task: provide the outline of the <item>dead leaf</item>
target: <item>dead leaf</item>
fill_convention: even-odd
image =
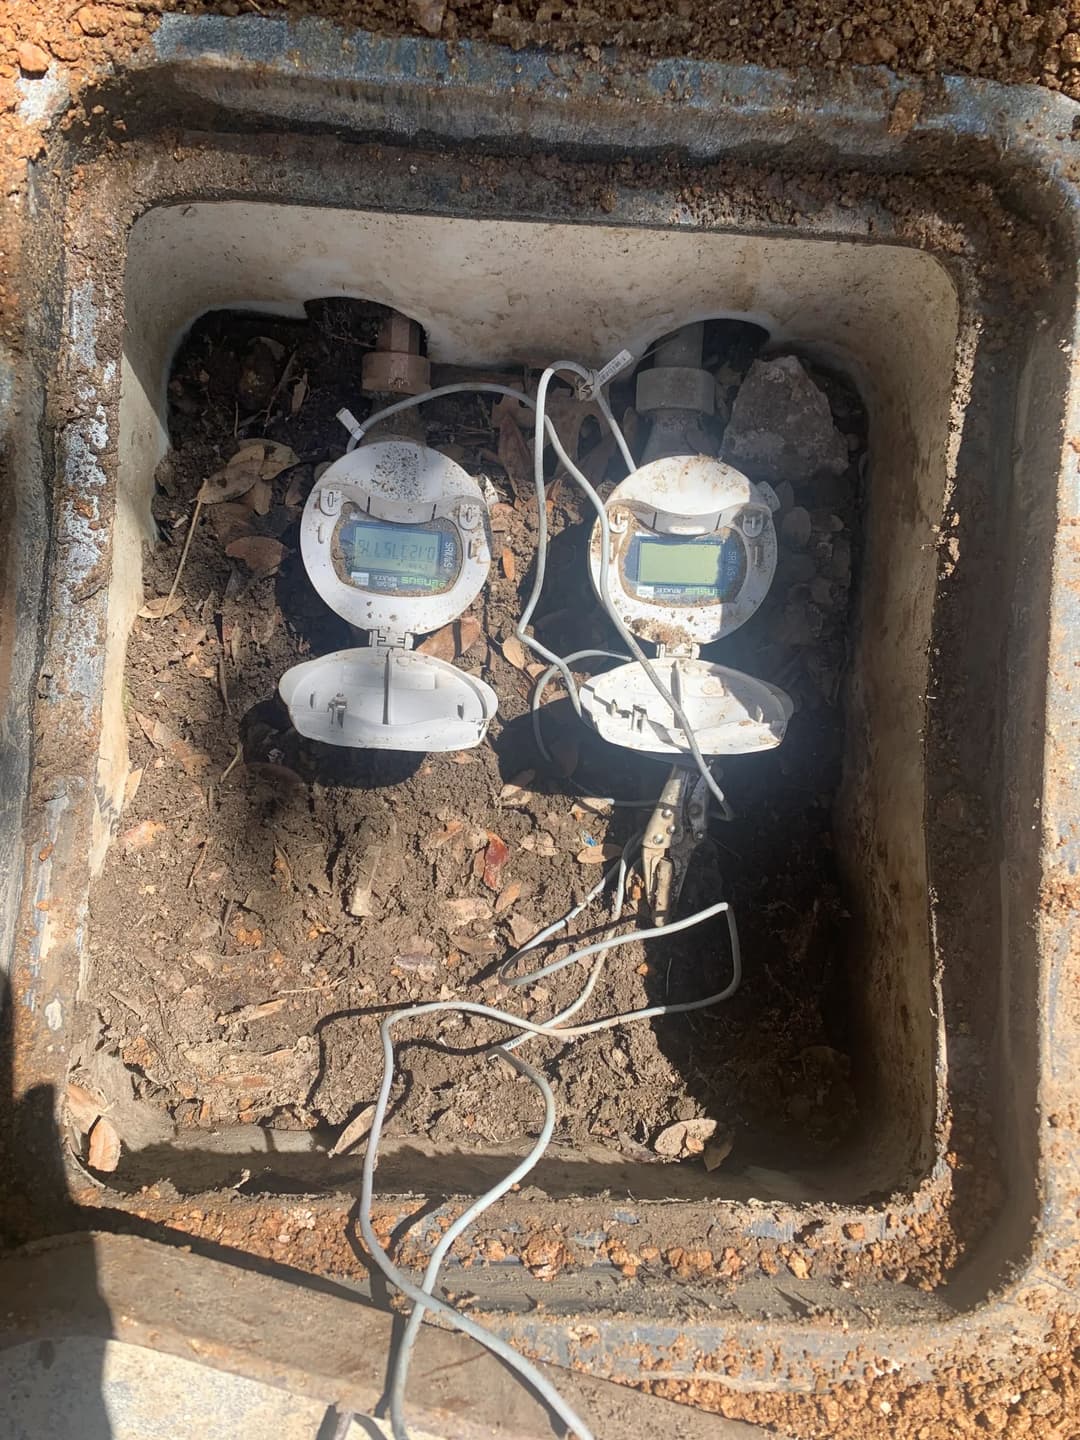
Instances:
[[[146,849],[154,844],[158,837],[166,831],[166,827],[164,823],[154,820],[146,820],[132,827],[121,836],[121,843],[126,850],[131,851]]]
[[[621,854],[621,846],[606,844],[595,844],[584,848],[578,852],[576,858],[579,863],[587,865],[600,865],[616,858]]]
[[[166,618],[182,608],[185,602],[184,597],[176,594],[155,597],[145,603],[137,613],[142,618],[151,618],[155,619]]]
[[[537,932],[537,923],[534,918],[518,913],[513,913],[507,919],[515,946],[519,948],[534,936]]]
[[[241,503],[257,515],[264,516],[269,513],[272,503],[273,492],[271,483],[259,478],[244,496]]]
[[[522,848],[531,852],[542,858],[552,858],[556,853],[556,847],[554,839],[551,834],[546,831],[539,831],[535,834],[524,837],[520,843]]]
[[[466,765],[476,763],[476,756],[467,750],[450,753],[449,758],[452,763],[459,765]]]
[[[492,832],[488,832],[488,844],[484,853],[483,878],[484,884],[491,890],[499,891],[501,886],[500,875],[510,856],[509,846],[500,837]]]
[[[291,478],[283,503],[288,508],[299,508],[304,504],[307,485],[307,480],[303,471],[300,471]]]
[[[717,1169],[731,1152],[734,1142],[734,1135],[732,1131],[728,1130],[710,1139],[704,1148],[703,1157],[706,1170],[711,1172]]]
[[[361,1109],[345,1127],[329,1151],[330,1157],[335,1157],[346,1152],[361,1141],[369,1134],[376,1110],[375,1104],[369,1104]]]
[[[528,663],[528,657],[524,645],[516,636],[511,636],[501,642],[500,649],[507,662],[519,670],[525,670]]]
[[[553,425],[560,439],[563,448],[572,461],[577,458],[581,432],[586,421],[591,417],[604,424],[602,413],[595,401],[580,401],[572,392],[562,390],[549,393],[546,402],[546,415]]]
[[[223,469],[210,476],[203,484],[197,498],[204,504],[212,505],[235,499],[247,493],[257,481],[271,481],[279,474],[299,463],[299,457],[288,447],[272,441],[259,439],[247,442],[239,448]]]
[[[475,616],[467,615],[441,628],[426,638],[417,648],[418,652],[449,662],[465,653],[479,639],[481,632],[480,622]]]
[[[516,421],[510,416],[504,416],[499,426],[498,439],[498,459],[516,489],[522,492],[533,489],[533,458]]]
[[[287,553],[287,548],[280,542],[268,536],[253,535],[238,538],[225,547],[225,554],[231,558],[238,559],[257,575],[268,576],[276,572]]]
[[[509,417],[524,431],[531,432],[535,430],[535,410],[514,397],[506,395],[496,400],[492,407],[491,417],[493,429],[499,430],[504,420]]]
[[[164,751],[177,761],[191,778],[198,779],[202,772],[210,764],[210,757],[184,740],[162,722],[139,712],[135,712],[135,718],[146,737],[155,747]]]
[[[535,770],[527,770],[521,772],[510,781],[503,785],[498,797],[499,803],[510,808],[525,808],[534,796],[532,791],[527,788],[535,777]]]
[[[459,818],[451,818],[447,823],[444,829],[428,839],[425,845],[426,850],[438,850],[448,842],[462,833],[465,823]]]
[[[111,1172],[117,1170],[121,1152],[121,1141],[115,1126],[102,1114],[94,1123],[89,1135],[88,1163],[91,1168],[103,1172]]]
[[[468,925],[480,920],[490,919],[492,915],[492,907],[488,901],[478,897],[467,897],[458,899],[444,901],[442,907],[455,925]]]
[[[234,501],[214,506],[209,512],[210,521],[219,542],[223,547],[239,536],[252,533],[252,511],[244,502]]]
[[[143,778],[144,768],[140,766],[130,769],[125,784],[122,810],[127,810],[133,801]]]
[[[515,512],[513,507],[503,502],[497,502],[491,505],[489,512],[491,527],[494,533],[504,532],[509,529]]]
[[[715,1131],[717,1121],[703,1117],[676,1122],[662,1129],[653,1141],[653,1151],[666,1158],[681,1158],[702,1152]]]
[[[66,1085],[66,1101],[68,1114],[73,1124],[81,1133],[86,1134],[91,1130],[95,1122],[102,1114],[105,1108],[104,1102],[83,1086],[70,1082]]]
[[[494,906],[494,914],[498,915],[511,907],[520,897],[522,889],[521,883],[517,881],[512,881],[499,893]]]
[[[265,1001],[244,1005],[233,1011],[216,1015],[217,1025],[238,1024],[245,1024],[280,1012],[289,1003],[285,997],[276,997]]]
[[[295,417],[299,412],[305,401],[309,390],[308,373],[305,371],[295,384],[292,390],[290,404],[290,414]]]

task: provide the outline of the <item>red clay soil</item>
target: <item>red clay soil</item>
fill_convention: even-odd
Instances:
[[[162,12],[318,16],[345,26],[395,34],[413,34],[580,51],[589,62],[600,62],[602,46],[616,45],[626,59],[677,56],[838,73],[851,66],[880,65],[921,77],[953,72],[1011,83],[1035,83],[1080,100],[1080,0],[1056,4],[1033,0],[808,0],[590,0],[585,4],[530,0],[506,4],[485,0],[122,0],[79,4],[79,0],[3,0],[0,4],[0,340],[18,350],[21,318],[16,300],[17,232],[24,222],[26,165],[43,151],[42,86],[55,86],[61,110],[65,85],[76,111],[84,88],[147,44]],[[1017,1344],[1014,1364],[990,1375],[969,1360],[941,1372],[934,1384],[900,1389],[899,1377],[868,1369],[866,1382],[804,1395],[739,1394],[712,1381],[654,1382],[653,1391],[725,1415],[767,1422],[800,1436],[866,1440],[885,1435],[902,1440],[944,1440],[950,1436],[995,1434],[1069,1440],[1080,1435],[1080,1334],[1047,1313],[1043,1352],[1037,1357]]]

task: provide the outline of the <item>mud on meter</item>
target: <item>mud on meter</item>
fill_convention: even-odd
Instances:
[[[412,751],[448,751],[480,744],[498,705],[489,685],[445,661],[412,650],[413,639],[453,621],[471,604],[487,580],[491,556],[488,511],[478,484],[457,464],[441,453],[410,441],[394,439],[362,445],[337,461],[320,477],[307,500],[301,522],[301,556],[313,585],[328,606],[355,628],[369,632],[369,646],[340,650],[291,667],[278,686],[295,728],[305,737],[341,746]]]

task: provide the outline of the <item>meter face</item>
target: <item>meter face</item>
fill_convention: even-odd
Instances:
[[[440,593],[453,584],[461,568],[461,541],[455,528],[445,520],[437,520],[425,525],[400,524],[377,520],[361,513],[343,518],[335,535],[334,558],[339,577],[355,588],[388,595],[420,596]]]
[[[640,531],[634,534],[626,550],[623,579],[627,589],[637,600],[670,606],[695,605],[729,602],[739,593],[747,574],[747,550],[739,534],[732,530],[722,530],[706,537],[691,539],[656,535]]]

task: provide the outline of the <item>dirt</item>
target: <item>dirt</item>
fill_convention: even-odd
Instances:
[[[496,968],[526,939],[579,901],[601,873],[591,858],[625,842],[649,813],[595,804],[584,795],[656,798],[664,765],[638,762],[586,731],[554,689],[541,710],[554,768],[537,755],[526,711],[533,681],[510,637],[530,580],[536,533],[532,485],[503,426],[504,469],[489,400],[453,397],[425,408],[426,437],[495,487],[493,569],[457,663],[495,686],[500,708],[486,743],[471,751],[423,756],[323,747],[298,737],[275,693],[278,679],[297,660],[353,643],[347,628],[313,592],[297,551],[300,509],[317,468],[344,450],[338,407],[363,411],[356,378],[376,325],[375,307],[340,301],[315,307],[307,324],[220,313],[198,324],[179,354],[170,385],[173,450],[160,469],[155,512],[162,539],[147,561],[149,603],[170,593],[198,489],[251,436],[289,445],[300,463],[278,474],[257,515],[237,501],[204,507],[176,593],[182,609],[138,621],[129,646],[125,696],[134,775],[118,841],[91,896],[91,986],[105,1043],[134,1073],[139,1091],[186,1128],[257,1122],[289,1127],[341,1126],[374,1096],[381,1070],[376,1027],[386,1009],[421,1000],[473,998],[538,1017],[553,1013],[578,994],[586,972],[577,966],[524,992],[501,985]],[[797,531],[798,549],[782,547],[771,597],[748,625],[707,653],[786,687],[799,707],[780,751],[731,761],[723,777],[738,819],[716,827],[686,881],[685,913],[728,895],[740,922],[748,981],[723,1009],[600,1034],[566,1048],[537,1043],[555,1085],[561,1140],[649,1158],[664,1126],[705,1115],[733,1145],[725,1166],[812,1164],[847,1136],[856,1117],[842,995],[844,911],[833,871],[830,807],[838,777],[850,554],[866,420],[856,396],[836,379],[820,375],[851,448],[848,474],[782,490],[781,535]],[[412,1031],[390,1130],[466,1147],[505,1143],[534,1130],[540,1107],[531,1086],[477,1055],[498,1033],[485,1022],[453,1017]],[[725,924],[721,917],[698,930],[619,950],[607,968],[587,1016],[707,995],[728,978]],[[572,484],[553,475],[549,487],[550,573],[535,632],[559,653],[616,643],[590,591],[584,557],[589,525]],[[761,337],[751,327],[710,325],[706,347],[725,414]],[[261,578],[226,553],[239,529],[285,547],[279,573]],[[611,447],[588,417],[580,428],[578,458],[597,483],[617,477]],[[639,447],[648,431],[628,407],[631,385],[624,380],[614,399]],[[567,437],[581,419],[567,389],[553,403]],[[369,865],[375,867],[368,915],[349,913]],[[572,928],[589,937],[608,917],[595,905]],[[634,877],[628,927],[649,921]]]

